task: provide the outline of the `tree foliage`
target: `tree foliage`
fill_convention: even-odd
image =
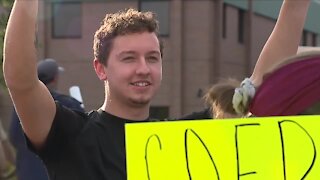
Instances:
[[[0,82],[0,86],[3,87],[4,87],[4,82],[2,69],[3,57],[3,50],[4,36],[7,23],[7,22],[9,15],[11,9],[13,4],[14,0],[0,0],[0,53],[1,61]]]

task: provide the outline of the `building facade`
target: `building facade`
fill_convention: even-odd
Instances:
[[[261,50],[271,32],[276,21],[282,1],[222,0],[47,0],[41,2],[39,16],[40,20],[38,34],[39,59],[47,57],[56,59],[65,69],[61,79],[60,90],[67,94],[70,86],[76,85],[80,87],[86,110],[99,108],[104,101],[103,84],[96,76],[92,65],[93,55],[92,45],[94,33],[106,13],[110,13],[130,7],[145,11],[150,10],[156,13],[160,22],[160,33],[165,46],[163,58],[163,80],[161,89],[152,102],[151,112],[153,117],[162,118],[168,117],[175,118],[201,109],[205,106],[202,97],[207,89],[221,78],[233,77],[240,80],[250,75]],[[319,45],[319,38],[320,30],[316,20],[320,15],[320,5],[314,2],[308,18],[301,42],[302,45],[313,46]]]

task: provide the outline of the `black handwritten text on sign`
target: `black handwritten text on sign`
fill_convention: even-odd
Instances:
[[[317,159],[317,154],[320,148],[320,116],[293,116],[289,117],[277,117],[257,118],[226,120],[208,120],[167,122],[126,124],[126,133],[127,167],[128,180],[201,180],[205,179],[220,180],[267,180],[271,179],[282,180],[302,179],[309,180],[320,179],[320,159]]]

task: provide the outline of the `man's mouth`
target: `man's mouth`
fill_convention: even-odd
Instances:
[[[146,81],[142,81],[144,82],[137,82],[131,83],[131,85],[141,87],[145,87],[151,85],[151,83]]]

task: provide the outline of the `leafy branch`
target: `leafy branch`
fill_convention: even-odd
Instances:
[[[14,1],[12,0],[0,0],[0,55],[1,59],[0,82],[0,86],[1,88],[5,87],[5,85],[4,81],[2,68],[3,60],[3,51],[4,37],[7,24],[8,19],[10,12],[11,9]]]

